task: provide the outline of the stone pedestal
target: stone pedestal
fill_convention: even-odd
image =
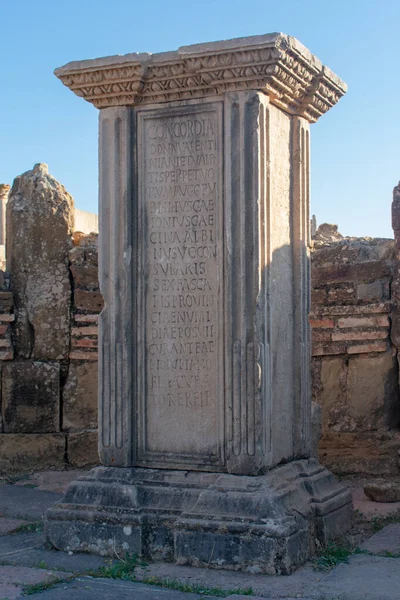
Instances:
[[[158,55],[132,55],[72,63],[55,72],[71,90],[100,108],[100,282],[105,305],[100,322],[99,450],[103,465],[72,485],[62,502],[47,513],[47,537],[56,548],[89,551],[107,555],[126,550],[150,558],[227,568],[286,573],[308,558],[316,541],[344,531],[351,522],[351,498],[311,456],[311,428],[309,304],[309,125],[338,101],[346,86],[297,41],[280,33],[189,47]]]

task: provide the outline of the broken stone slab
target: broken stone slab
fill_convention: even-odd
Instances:
[[[400,553],[400,523],[393,523],[386,526],[381,530],[372,536],[362,544],[361,549],[374,554],[391,554],[396,555]]]
[[[394,480],[388,481],[382,480],[367,483],[364,487],[364,492],[367,497],[376,502],[386,503],[387,502],[400,502],[400,480]]]
[[[15,320],[13,338],[16,355],[22,358],[31,358],[41,360],[58,360],[67,358],[69,349],[69,335],[71,286],[68,265],[68,253],[72,245],[72,234],[74,226],[74,201],[65,189],[48,171],[47,165],[37,164],[33,169],[16,178],[11,189],[7,206],[7,269],[10,273],[12,290],[15,304]]]

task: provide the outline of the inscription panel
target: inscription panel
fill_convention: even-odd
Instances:
[[[139,441],[138,461],[173,464],[203,468],[205,464],[222,464],[223,433],[220,429],[223,397],[222,316],[222,107],[220,102],[138,112],[139,234],[141,241],[141,317],[142,328],[139,332],[141,347],[141,373]]]

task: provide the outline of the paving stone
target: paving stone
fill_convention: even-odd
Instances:
[[[54,580],[60,578],[67,579],[71,578],[71,574],[69,573],[30,568],[26,567],[4,566],[0,566],[0,599],[12,599],[21,597],[23,591],[23,587],[29,585],[33,585]]]
[[[44,541],[44,535],[41,533],[21,533],[19,534],[4,536],[0,536],[0,562],[3,564],[8,563],[19,554],[25,556],[28,551],[34,548],[39,548],[43,547]],[[27,564],[22,562],[19,564]]]
[[[171,600],[189,600],[210,599],[210,597],[202,595],[177,591],[150,585],[105,579],[79,578],[67,583],[63,583],[43,592],[35,594],[35,599],[52,600],[96,600],[100,599],[105,600],[111,599],[126,600]]]
[[[62,471],[52,470],[42,471],[30,474],[14,484],[14,485],[21,486],[31,485],[35,486],[38,491],[49,491],[59,493],[65,493],[70,483],[86,473],[86,470],[70,469]]]
[[[39,520],[47,509],[62,498],[62,494],[46,491],[40,491],[36,489],[27,487],[17,486],[9,484],[4,484],[0,486],[0,516]]]
[[[383,554],[387,553],[396,554],[400,554],[400,523],[394,523],[384,527],[381,531],[377,532],[362,544],[361,548],[375,554]]]
[[[312,586],[317,584],[324,574],[316,571],[309,565],[300,568],[289,576],[268,576],[256,574],[252,575],[242,572],[200,568],[176,565],[169,563],[155,563],[147,565],[144,569],[138,568],[135,572],[138,579],[154,576],[163,579],[175,579],[187,584],[200,585],[227,590],[252,588],[254,594],[270,598],[280,598],[303,597],[303,594],[308,596]],[[239,597],[235,594],[234,599]]]
[[[0,518],[0,535],[2,536],[14,531],[20,527],[20,526],[29,524],[30,523],[24,520],[20,519],[5,518],[1,517]]]
[[[357,555],[350,558],[349,563],[339,565],[318,583],[310,588],[309,595],[320,600],[398,600],[400,585],[400,559]]]
[[[42,544],[43,540],[37,546],[25,548],[7,553],[0,554],[0,564],[23,565],[34,567],[40,566],[45,568],[66,571],[81,575],[91,571],[96,571],[102,567],[109,565],[110,561],[98,556],[87,554],[76,554],[70,555],[67,553],[45,548]]]

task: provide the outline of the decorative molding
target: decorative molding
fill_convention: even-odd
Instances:
[[[176,51],[157,54],[132,54],[70,63],[54,71],[57,77],[76,94],[100,109],[115,106],[131,106],[213,96],[240,90],[256,90],[265,92],[270,98],[272,103],[290,114],[304,117],[310,122],[314,122],[339,101],[346,91],[346,84],[342,81],[295,39],[284,34],[277,33],[206,44],[200,44],[181,48]]]

